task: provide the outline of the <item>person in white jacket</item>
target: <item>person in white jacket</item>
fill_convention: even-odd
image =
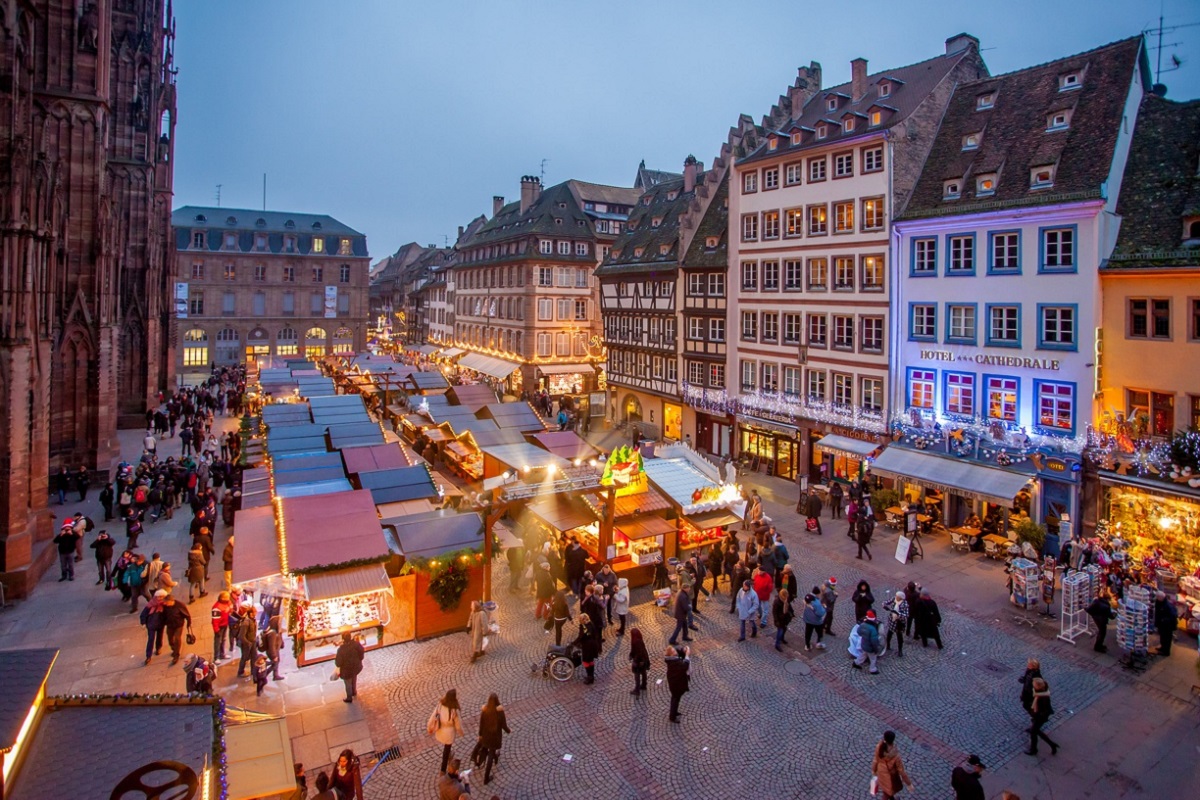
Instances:
[[[740,632],[738,642],[744,641],[746,637],[746,626],[748,621],[751,628],[751,638],[757,638],[757,615],[761,604],[750,580],[745,580],[736,597],[736,605],[740,621]]]
[[[629,603],[630,595],[627,578],[619,578],[617,582],[617,589],[613,596],[613,610],[618,616],[620,623],[620,627],[616,634],[618,636],[624,635],[626,629],[627,617],[629,610]]]

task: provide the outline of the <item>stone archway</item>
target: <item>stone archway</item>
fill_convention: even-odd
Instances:
[[[96,390],[96,377],[93,368],[93,345],[85,330],[74,325],[67,332],[55,357],[49,402],[51,411],[50,450],[53,469],[60,465],[73,469],[84,459],[94,455],[96,444],[95,407],[100,399],[92,396]]]
[[[146,341],[142,328],[137,320],[131,319],[122,329],[119,342],[120,362],[118,369],[118,402],[121,415],[134,415],[139,423],[143,422],[147,390]]]
[[[643,419],[643,414],[642,405],[639,399],[633,394],[627,394],[622,403],[622,416],[625,421],[630,421],[641,422]]]

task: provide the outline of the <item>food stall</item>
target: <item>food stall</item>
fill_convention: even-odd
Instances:
[[[866,465],[870,457],[884,446],[873,441],[866,441],[836,434],[828,434],[814,442],[814,450],[819,453],[823,463],[821,473],[841,482],[849,482],[863,478],[866,473]]]
[[[683,445],[670,445],[659,449],[659,457],[645,460],[645,470],[651,484],[669,499],[679,520],[679,532],[676,544],[679,558],[686,559],[700,548],[719,543],[725,536],[728,528],[739,523],[743,517],[745,505],[738,485],[722,482],[720,469],[692,449]]]
[[[600,455],[599,449],[589,443],[572,430],[535,433],[529,436],[532,441],[550,452],[575,462],[584,461],[591,461]]]

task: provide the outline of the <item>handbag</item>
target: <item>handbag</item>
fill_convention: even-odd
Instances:
[[[806,529],[809,531],[816,531],[818,527],[818,520],[814,517],[806,517]]]
[[[335,667],[331,674],[330,679],[331,682],[340,679],[340,669]]]
[[[873,776],[870,780],[869,787],[869,795],[873,797],[878,795],[878,777]]]
[[[440,726],[440,722],[437,708],[431,715],[427,722],[427,733],[431,735],[435,734],[438,730]]]
[[[186,638],[186,642],[189,646],[196,644],[197,639],[193,632],[190,626],[187,631]]]

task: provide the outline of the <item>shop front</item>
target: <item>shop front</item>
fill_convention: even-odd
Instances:
[[[537,364],[537,388],[551,395],[581,395],[595,387],[595,369],[591,364]]]
[[[745,506],[739,489],[736,485],[724,482],[719,468],[689,448],[682,446],[660,448],[657,458],[645,460],[644,469],[652,487],[669,499],[678,524],[678,533],[675,545],[679,559],[688,558],[703,548],[719,543],[724,537],[728,529],[741,521]]]
[[[731,416],[722,414],[713,414],[696,411],[696,427],[695,446],[698,451],[720,458],[733,455],[734,450],[733,439],[735,427],[734,420]]]
[[[473,352],[469,352],[459,358],[458,363],[461,378],[473,378],[489,385],[500,396],[507,394],[519,397],[523,384],[520,364],[494,357]]]
[[[834,433],[822,435],[810,433],[811,450],[813,454],[813,461],[821,478],[825,481],[831,479],[841,482],[850,482],[863,479],[866,475],[868,459],[879,451],[883,445],[877,443],[872,435],[864,434],[870,438],[862,439]]]
[[[390,581],[382,563],[310,574],[303,578],[304,601],[298,604],[297,623],[297,664],[301,666],[333,659],[341,643],[343,634],[348,632],[369,650],[384,646],[384,628],[391,622],[387,599],[392,593]]]
[[[797,427],[782,421],[765,419],[752,416],[740,416],[738,429],[739,443],[739,456],[749,460],[749,470],[789,480],[795,480],[800,448]]]
[[[1186,484],[1123,475],[1100,470],[1099,515],[1109,535],[1118,536],[1126,542],[1129,555],[1138,562],[1148,559],[1164,562],[1178,576],[1191,576],[1200,568],[1200,487],[1192,488]]]

